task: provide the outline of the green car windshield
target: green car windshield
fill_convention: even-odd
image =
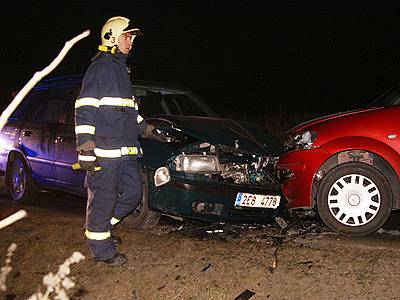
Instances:
[[[216,113],[198,97],[193,93],[189,91],[178,91],[156,90],[150,88],[136,87],[134,89],[136,98],[139,100],[139,114],[145,118],[152,117],[159,115],[173,115],[188,116],[211,117],[219,117]]]

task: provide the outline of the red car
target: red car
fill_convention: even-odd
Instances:
[[[366,235],[379,229],[387,220],[392,210],[400,208],[400,86],[389,90],[366,108],[327,116],[302,123],[289,131],[284,154],[280,156],[277,166],[278,173],[283,183],[283,192],[288,201],[287,208],[317,211],[322,220],[328,227],[337,232],[349,235]]]

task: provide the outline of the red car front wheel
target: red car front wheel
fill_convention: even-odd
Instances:
[[[392,207],[392,192],[389,184],[383,174],[373,167],[364,163],[352,162],[337,166],[328,173],[322,181],[318,191],[317,206],[320,217],[327,226],[333,230],[342,233],[350,235],[365,235],[373,232],[379,229],[387,220],[390,214]]]

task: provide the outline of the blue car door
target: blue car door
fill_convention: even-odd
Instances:
[[[33,177],[38,181],[47,185],[56,179],[56,174],[54,165],[55,155],[55,143],[59,125],[67,103],[63,97],[64,90],[59,88],[44,90],[39,92],[40,95],[37,99],[37,108],[31,116],[26,120],[21,130],[20,143],[21,148],[25,155],[31,167]]]
[[[71,92],[68,96],[67,106],[65,110],[65,113],[57,133],[55,147],[56,152],[55,163],[55,167],[57,175],[57,184],[63,189],[73,193],[85,194],[85,190],[83,186],[85,173],[81,170],[73,170],[72,165],[78,162],[78,155],[76,149],[74,122],[74,103],[79,91],[79,85],[73,87]]]

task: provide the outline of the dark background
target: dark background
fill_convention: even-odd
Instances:
[[[91,35],[75,46],[52,75],[60,75],[84,73],[99,44],[100,28],[109,17],[120,15],[132,18],[145,35],[136,39],[133,54],[129,61],[133,67],[136,78],[181,84],[193,90],[219,112],[233,111],[238,113],[259,114],[275,111],[294,112],[335,112],[362,106],[368,103],[400,79],[400,3],[387,1],[371,3],[364,1],[285,1],[205,1],[144,0],[140,1],[59,1],[49,2],[29,1],[14,1],[1,10],[2,17],[0,59],[0,92],[7,101],[4,95],[22,87],[36,71],[41,70],[53,60],[66,41],[87,29],[91,29]]]

